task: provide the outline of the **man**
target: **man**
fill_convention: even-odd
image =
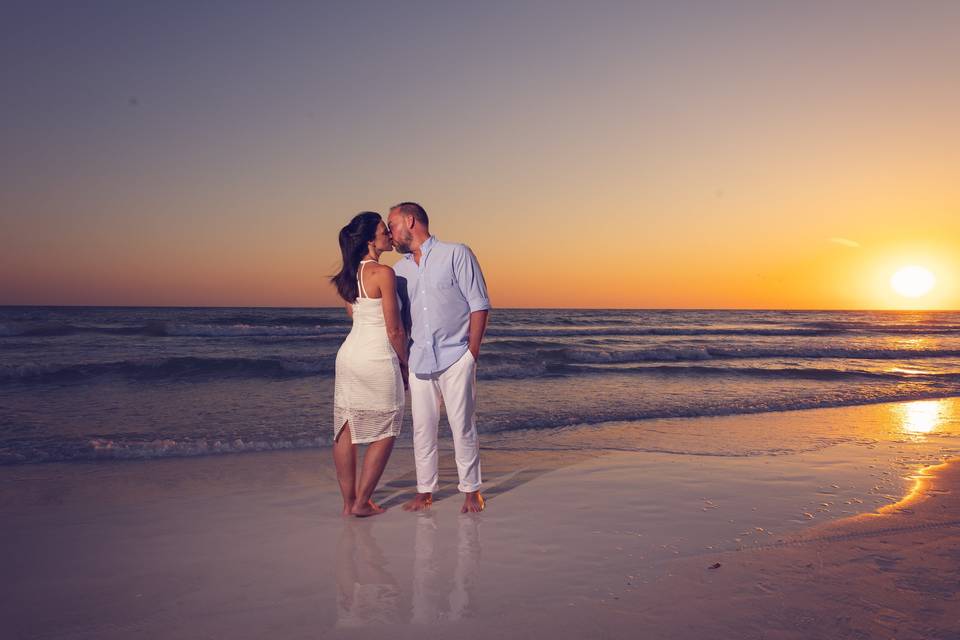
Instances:
[[[465,496],[461,513],[483,511],[484,501],[480,493],[481,479],[478,438],[475,417],[476,391],[476,366],[490,308],[485,282],[476,258],[468,247],[462,244],[441,242],[429,233],[429,217],[421,206],[412,202],[405,202],[390,208],[387,225],[394,245],[405,256],[394,265],[398,280],[398,289],[405,285],[412,325],[409,361],[414,448],[417,477],[417,496],[402,506],[407,511],[419,511],[429,508],[438,485],[438,431],[440,403],[444,403],[453,438],[460,490]]]

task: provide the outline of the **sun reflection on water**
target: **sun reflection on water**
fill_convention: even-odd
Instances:
[[[930,342],[929,338],[920,336],[907,336],[895,335],[881,338],[885,347],[893,349],[904,349],[921,350],[927,347]]]
[[[912,435],[922,435],[932,433],[940,426],[944,418],[945,402],[938,400],[920,401],[907,403],[900,406],[902,414],[902,430],[906,433]]]
[[[891,367],[885,370],[886,373],[902,374],[913,375],[929,375],[931,372],[923,369],[910,367],[898,367]]]

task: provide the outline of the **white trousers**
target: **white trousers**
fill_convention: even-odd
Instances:
[[[417,481],[417,492],[422,493],[435,493],[439,485],[438,427],[439,423],[441,399],[445,407],[453,438],[455,458],[459,476],[459,491],[464,492],[478,491],[481,485],[481,471],[479,457],[479,443],[475,418],[476,396],[476,361],[468,349],[459,360],[443,371],[425,376],[411,374],[409,380],[413,428],[413,439]]]

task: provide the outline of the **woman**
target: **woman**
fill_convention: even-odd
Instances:
[[[353,319],[352,329],[337,353],[334,408],[334,459],[343,500],[343,514],[363,517],[376,515],[385,511],[372,501],[371,497],[380,479],[400,430],[404,407],[404,391],[407,381],[407,339],[402,323],[394,269],[379,264],[380,254],[393,250],[389,233],[379,214],[365,211],[357,215],[340,231],[339,240],[343,262],[342,270],[331,278],[345,304],[347,312]],[[357,478],[357,444],[368,443],[358,483]]]

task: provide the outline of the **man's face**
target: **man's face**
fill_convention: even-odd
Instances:
[[[413,218],[395,210],[390,212],[387,223],[391,236],[393,244],[400,253],[411,253],[412,251],[410,244],[413,239],[409,227],[409,222],[408,217]]]

